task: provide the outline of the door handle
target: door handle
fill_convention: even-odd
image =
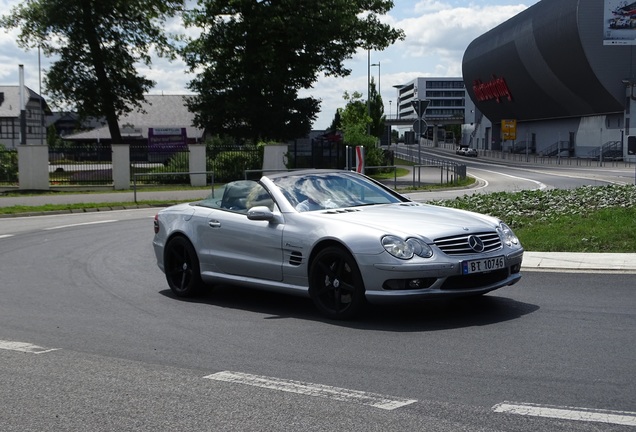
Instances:
[[[220,228],[221,226],[221,222],[216,220],[210,220],[208,223],[209,226],[213,228]]]

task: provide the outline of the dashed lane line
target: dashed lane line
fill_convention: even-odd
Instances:
[[[209,375],[203,378],[214,380],[241,384],[287,392],[331,399],[340,401],[356,403],[386,410],[393,410],[397,408],[417,402],[417,400],[387,396],[378,394],[304,382],[248,374],[238,372],[224,371]]]
[[[607,410],[600,410],[581,408],[522,403],[504,402],[493,406],[493,411],[497,413],[505,413],[529,416],[533,416],[576,421],[593,422],[631,426],[636,426],[636,412],[617,411]]]
[[[25,353],[40,354],[46,353],[58,350],[59,349],[53,348],[44,348],[33,344],[22,342],[12,341],[0,340],[0,349],[7,350],[25,352]]]
[[[45,228],[43,229],[46,230],[52,230],[68,228],[82,226],[101,224],[108,223],[116,222],[119,220],[104,220],[102,221],[97,221],[80,223],[65,225],[56,226]]]

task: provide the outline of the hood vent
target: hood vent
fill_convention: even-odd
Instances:
[[[293,266],[297,266],[301,265],[303,260],[302,255],[303,254],[297,251],[295,251],[290,254],[289,260],[289,264]]]
[[[345,213],[358,212],[362,210],[355,208],[341,208],[339,209],[334,209],[325,211],[324,213],[329,214],[340,214]]]

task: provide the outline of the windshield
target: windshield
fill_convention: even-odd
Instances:
[[[341,173],[323,173],[296,175],[275,178],[273,180],[293,206],[299,211],[310,211],[323,209],[394,203],[402,202],[398,195],[394,194],[362,176],[345,172]]]

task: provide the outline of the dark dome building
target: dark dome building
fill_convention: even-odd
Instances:
[[[483,137],[481,148],[510,151],[533,151],[540,154],[588,157],[599,153],[602,146],[605,155],[627,157],[627,135],[636,135],[636,124],[630,124],[630,114],[636,106],[632,97],[636,68],[634,49],[636,42],[636,1],[604,0],[543,0],[474,40],[466,49],[463,60],[463,76],[468,93],[477,108],[492,124],[492,128],[484,127],[476,119],[477,135]],[[516,123],[516,136],[512,132],[507,126]],[[502,120],[506,134],[502,134]]]

